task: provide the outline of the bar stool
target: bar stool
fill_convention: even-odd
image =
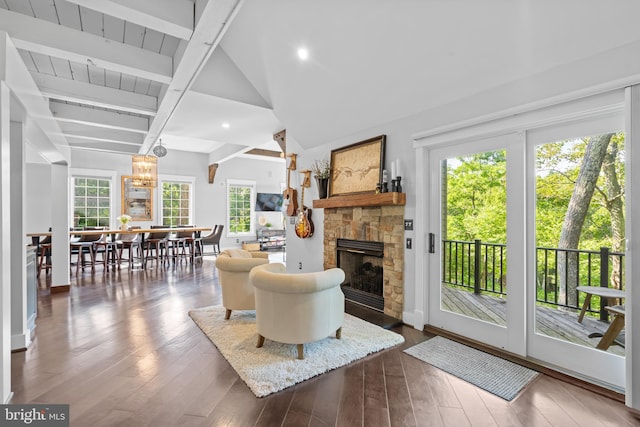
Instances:
[[[71,256],[74,252],[77,254],[76,269],[76,276],[82,267],[83,272],[87,262],[84,255],[89,252],[90,258],[90,264],[93,273],[95,270],[95,248],[94,246],[95,242],[101,239],[102,234],[92,234],[90,235],[81,235],[77,241],[70,241]],[[87,228],[85,230],[102,230],[105,228]]]
[[[167,259],[165,252],[167,248],[167,242],[168,232],[151,232],[147,238],[145,238],[144,248],[142,248],[143,252],[146,250],[145,259],[149,259],[155,249],[155,255],[156,267],[158,267],[161,262],[165,262]],[[157,228],[166,228],[163,226],[151,226],[150,229]]]
[[[111,265],[120,267],[120,262],[118,249],[116,239],[112,240],[110,235],[103,234],[99,240],[94,243],[95,254],[94,257],[94,264],[102,264],[104,268],[103,272],[108,272],[110,264]],[[101,253],[102,259],[98,260],[96,256]]]
[[[190,259],[192,263],[195,262],[195,257],[202,257],[203,253],[202,248],[202,238],[199,231],[194,231],[184,233],[189,235],[186,238],[186,246],[188,246],[190,250]],[[196,228],[196,225],[180,225],[177,227],[188,228]]]
[[[46,275],[48,275],[51,267],[51,251],[52,247],[51,240],[51,236],[46,236],[43,240],[38,242],[37,253],[39,258],[38,262],[38,266],[37,277],[40,277],[41,270],[44,269],[46,270]]]
[[[118,258],[120,265],[123,260],[123,253],[124,249],[128,249],[128,257],[126,260],[131,267],[135,258],[134,255],[134,248],[137,252],[137,258],[141,258],[141,247],[139,238],[139,234],[132,234],[129,233],[125,234],[118,234],[116,237],[116,242],[118,250]],[[136,229],[140,229],[140,226],[132,226],[128,228],[131,230]]]
[[[177,262],[178,258],[186,259],[187,255],[186,247],[189,247],[189,256],[192,263],[193,261],[193,255],[194,253],[193,248],[194,242],[193,233],[190,231],[177,231],[174,236],[170,237],[168,240],[171,244],[173,250],[173,254],[174,262]],[[193,228],[193,226],[189,226],[179,225],[178,228]]]

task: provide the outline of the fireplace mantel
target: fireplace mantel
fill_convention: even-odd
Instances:
[[[405,193],[387,192],[388,193],[370,194],[364,194],[337,196],[325,199],[321,199],[313,200],[313,208],[332,208],[355,207],[395,206],[404,206],[406,203],[406,197]]]

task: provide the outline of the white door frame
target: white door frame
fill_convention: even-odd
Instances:
[[[507,230],[521,230],[521,233],[507,233],[508,273],[508,283],[515,283],[508,286],[507,303],[507,325],[503,326],[447,311],[441,309],[441,247],[438,243],[442,241],[441,231],[441,180],[440,163],[442,159],[477,153],[505,149],[507,161],[507,191],[524,191],[522,174],[524,162],[522,135],[513,133],[460,144],[455,144],[430,150],[429,176],[430,188],[430,220],[428,232],[435,233],[435,253],[429,254],[427,260],[430,272],[428,279],[429,311],[429,324],[517,354],[524,355],[525,341],[523,312],[525,292],[524,285],[525,272],[524,263],[517,260],[524,259],[524,246],[525,205],[516,199],[507,197]],[[523,286],[515,286],[516,282]]]
[[[634,273],[632,265],[640,265],[639,237],[640,233],[633,230],[640,230],[640,216],[633,217],[630,212],[640,212],[640,197],[633,197],[633,182],[640,181],[640,150],[634,148],[640,144],[640,88],[634,86],[626,91],[620,89],[560,104],[554,104],[521,114],[480,123],[452,125],[414,135],[414,147],[416,151],[416,221],[417,249],[415,294],[416,298],[414,311],[409,313],[408,319],[417,328],[433,324],[428,287],[431,266],[427,261],[429,225],[433,222],[428,209],[428,195],[434,189],[427,169],[430,163],[429,150],[441,146],[461,143],[513,132],[524,132],[546,126],[626,111],[627,119],[627,201],[627,236],[628,242],[626,271],[627,283],[632,284]],[[626,368],[623,382],[626,395],[627,405],[640,410],[640,368],[632,369],[640,365],[640,328],[631,328],[632,313],[640,313],[640,290],[628,285],[627,294],[627,325]],[[526,316],[524,325],[531,324],[536,314],[530,310],[525,310]],[[525,149],[526,144],[520,142],[526,163],[531,161],[531,155]],[[522,349],[515,352],[521,354],[528,354],[531,342],[527,341]],[[556,366],[550,366],[580,378],[576,372]],[[508,340],[506,348],[517,348],[517,338],[515,342]],[[515,333],[521,326],[509,324],[509,330]],[[511,182],[514,178],[508,174],[509,184],[521,186],[522,182]],[[521,188],[528,188],[531,177],[526,177],[526,181]],[[526,270],[528,282],[532,273],[530,265]],[[550,350],[554,352],[554,342],[548,342]],[[516,304],[511,303],[508,308],[517,309]],[[515,243],[508,241],[509,250]],[[585,379],[594,381],[590,375]],[[511,269],[513,258],[509,260]]]

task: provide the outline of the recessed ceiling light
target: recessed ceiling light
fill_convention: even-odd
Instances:
[[[300,60],[307,60],[309,56],[309,53],[307,49],[303,47],[302,47],[297,50],[297,54]]]
[[[228,129],[230,126],[231,125],[227,122],[223,122],[221,126],[226,129]]]

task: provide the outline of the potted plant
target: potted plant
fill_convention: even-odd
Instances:
[[[126,231],[127,229],[128,231],[128,224],[132,218],[132,217],[126,214],[124,214],[116,218],[121,224],[121,229]]]
[[[319,198],[323,199],[327,197],[327,192],[328,184],[331,172],[330,166],[330,162],[325,159],[321,160],[317,160],[312,164],[311,169],[314,175],[318,188],[318,192]]]

